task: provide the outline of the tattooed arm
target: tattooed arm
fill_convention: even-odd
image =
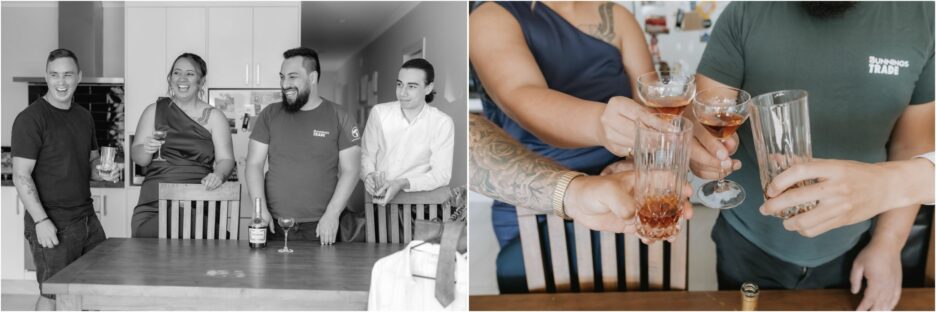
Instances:
[[[472,114],[469,120],[469,140],[470,148],[469,165],[471,190],[504,202],[546,213],[552,213],[552,196],[559,179],[565,173],[570,171],[550,160],[531,152],[485,118]],[[573,179],[567,188],[564,199],[567,214],[573,219],[591,229],[605,231],[632,233],[636,203],[633,198],[634,175],[631,164],[617,167],[623,172],[600,176],[581,176]],[[686,201],[684,214],[687,219],[691,217],[691,205]],[[687,198],[691,193],[691,188],[685,187]]]
[[[42,206],[32,175],[36,160],[19,157],[13,157],[13,179],[17,192],[19,198],[34,221],[45,220],[35,224],[37,239],[42,246],[50,249],[59,243],[56,235],[57,229],[51,220],[48,220],[48,216]]]

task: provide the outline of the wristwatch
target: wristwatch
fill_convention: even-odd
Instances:
[[[570,171],[562,175],[555,187],[553,194],[553,199],[552,201],[554,214],[559,217],[566,220],[572,220],[565,212],[564,199],[567,188],[572,180],[577,177],[587,175],[580,172]]]

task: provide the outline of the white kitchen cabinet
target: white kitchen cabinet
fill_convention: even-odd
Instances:
[[[130,226],[127,217],[126,194],[125,189],[121,188],[91,188],[94,210],[97,215],[108,238],[125,238],[130,237]]]
[[[253,26],[254,87],[265,88],[279,88],[279,74],[283,58],[283,54],[286,50],[300,46],[300,23],[296,8],[284,7],[254,7]]]
[[[207,8],[176,7],[166,8],[166,45],[165,49],[166,53],[166,67],[161,74],[164,79],[171,69],[172,63],[177,57],[183,53],[193,53],[205,59],[208,64],[209,70],[209,75],[213,74],[211,63],[208,63],[207,54]]]
[[[128,134],[135,132],[140,117],[147,106],[155,102],[157,97],[165,96],[167,88],[166,76],[167,70],[166,60],[167,56],[166,49],[167,43],[166,8],[134,7],[127,7],[125,21],[125,128]]]
[[[0,267],[0,278],[5,279],[25,279],[25,249],[27,245],[24,234],[24,220],[25,208],[19,203],[15,187],[11,186],[1,186],[0,201],[0,222],[2,222],[2,233],[0,237],[0,242],[2,250],[2,267]]]
[[[209,74],[207,83],[210,88],[248,88],[252,86],[252,65],[253,61],[252,50],[253,9],[248,7],[213,7],[208,9],[208,54]]]
[[[215,88],[279,88],[279,71],[283,60],[282,52],[300,45],[299,6],[275,7],[215,7],[209,8],[208,44],[209,56],[213,65],[223,67],[218,70],[220,77],[209,76],[208,86]]]

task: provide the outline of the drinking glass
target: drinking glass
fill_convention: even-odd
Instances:
[[[693,100],[693,112],[696,119],[705,129],[723,143],[734,134],[737,129],[745,122],[749,115],[751,98],[750,94],[740,89],[728,87],[716,87],[698,92]],[[717,209],[728,209],[733,208],[741,204],[746,196],[745,190],[736,182],[724,179],[729,174],[721,167],[718,181],[711,181],[700,186],[698,198],[707,207]]]
[[[639,99],[643,102],[645,106],[655,109],[657,113],[663,113],[676,115],[680,115],[686,107],[690,104],[695,90],[694,75],[683,71],[666,70],[658,72],[650,72],[643,74],[638,77],[637,84]]]
[[[157,140],[164,144],[167,136],[167,132],[164,130],[155,130],[153,133],[153,139]],[[160,146],[157,156],[153,161],[166,161],[166,159],[162,158],[161,153],[161,149],[163,148]]]
[[[752,127],[762,188],[766,200],[766,188],[776,176],[796,163],[808,162],[812,158],[808,100],[808,93],[803,90],[783,90],[760,95],[753,99]],[[775,216],[785,219],[807,211],[815,207],[818,202],[814,201],[787,208]],[[796,188],[816,183],[811,179],[799,182],[791,188]]]
[[[677,115],[667,114],[653,114],[638,120],[634,155],[636,170],[635,196],[638,204],[637,215],[637,232],[641,237],[656,239],[667,239],[679,233],[678,221],[682,215],[682,205],[685,199],[681,190],[687,181],[690,146],[692,135],[692,125],[690,120]]]
[[[100,163],[97,168],[99,175],[103,178],[111,177],[113,171],[117,169],[116,162],[115,164],[116,148],[114,147],[107,146],[101,147],[100,158]]]
[[[290,217],[281,217],[277,219],[279,226],[283,229],[284,233],[284,247],[278,250],[279,253],[284,253],[288,254],[293,252],[293,250],[288,248],[288,234],[290,230],[295,224],[295,219]]]
[[[386,182],[386,173],[383,171],[376,171],[375,174],[374,180],[375,184],[374,189],[375,187],[375,192],[379,191],[385,184]],[[384,194],[373,194],[373,197],[374,201],[382,200],[384,197],[385,192]]]

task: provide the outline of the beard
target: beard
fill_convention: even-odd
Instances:
[[[800,6],[805,9],[810,16],[822,19],[836,17],[840,16],[856,6],[857,2],[853,1],[831,2],[818,2],[806,1],[804,2],[800,2]]]
[[[292,113],[299,111],[307,102],[311,93],[308,89],[304,90],[297,90],[296,97],[295,101],[290,101],[286,94],[286,89],[281,89],[284,107],[287,112]]]

